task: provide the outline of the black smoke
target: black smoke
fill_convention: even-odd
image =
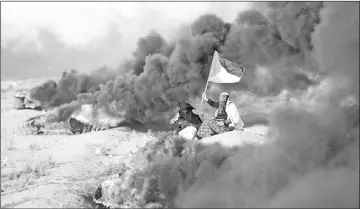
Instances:
[[[163,54],[168,57],[172,52],[174,46],[167,43],[165,39],[159,34],[155,32],[151,33],[145,37],[140,39],[137,44],[137,48],[133,54],[134,59],[133,62],[133,71],[135,75],[137,75],[141,74],[144,70],[146,56],[151,55],[156,53],[160,53]]]
[[[198,185],[193,186],[179,195],[176,202],[178,207],[210,207],[214,205],[220,205],[224,207],[259,207],[263,208],[310,207],[333,207],[340,208],[359,207],[359,96],[358,92],[359,78],[359,2],[326,2],[321,13],[322,22],[315,28],[311,36],[314,53],[314,58],[318,63],[318,70],[326,74],[325,79],[318,85],[311,88],[304,97],[274,110],[270,122],[270,132],[266,138],[267,144],[252,151],[250,155],[245,158],[241,152],[230,158],[230,170],[220,173],[216,179],[212,178]],[[275,5],[284,7],[287,3]]]
[[[234,62],[243,64],[247,69],[243,81],[243,85],[253,92],[261,95],[275,93],[279,93],[283,88],[294,89],[310,86],[314,84],[307,74],[299,70],[300,68],[306,71],[316,71],[312,58],[313,44],[311,39],[311,35],[315,27],[320,21],[320,17],[319,12],[323,5],[323,2],[295,2],[275,3],[272,2],[268,3],[257,3],[253,9],[239,13],[231,30],[229,36],[223,50],[225,57]],[[262,81],[264,72],[268,76],[267,82]]]
[[[93,103],[99,106],[106,106],[110,104],[116,104],[112,111],[124,113],[126,118],[137,120],[144,123],[156,123],[163,122],[168,116],[168,112],[179,102],[188,100],[197,96],[202,92],[208,76],[213,54],[215,50],[224,54],[225,58],[242,65],[246,66],[246,72],[240,84],[220,85],[224,88],[232,88],[233,90],[246,89],[261,95],[277,94],[283,89],[304,89],[317,83],[308,77],[308,72],[319,73],[314,63],[307,58],[313,53],[313,43],[310,35],[320,20],[319,12],[323,5],[322,3],[304,3],[291,2],[284,4],[277,4],[267,3],[257,10],[256,3],[253,9],[241,12],[239,14],[233,23],[224,22],[221,18],[213,14],[205,14],[196,19],[189,27],[185,27],[173,42],[167,43],[159,33],[152,32],[139,40],[137,48],[133,54],[133,58],[120,66],[116,78],[111,78],[103,86],[103,80],[90,86],[88,90],[78,89],[70,92],[65,88],[69,95],[61,96],[66,103],[77,98],[79,102]],[[52,102],[56,105],[64,102]],[[284,15],[276,15],[281,12]]]
[[[68,72],[64,71],[59,81],[49,80],[42,84],[38,86],[31,89],[30,93],[31,97],[41,102],[42,106],[43,106],[47,109],[55,107],[75,101],[83,94],[91,94],[96,92],[100,90],[100,85],[104,84],[115,77],[115,71],[111,70],[106,67],[102,67],[89,73],[90,74],[80,73],[76,70],[72,70]]]

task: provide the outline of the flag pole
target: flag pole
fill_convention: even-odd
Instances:
[[[206,85],[203,93],[205,93],[206,92],[209,81],[209,78],[213,64],[215,55],[217,53],[216,49],[214,52],[213,59],[210,69],[208,76]],[[203,101],[203,97],[201,101],[200,108],[201,108]]]
[[[203,93],[205,93],[207,89],[208,83],[209,82],[208,79]],[[203,98],[202,98],[200,106],[201,107],[203,102]]]

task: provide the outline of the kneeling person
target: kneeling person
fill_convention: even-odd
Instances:
[[[170,121],[171,124],[176,123],[178,124],[178,127],[174,130],[174,134],[178,135],[183,138],[189,140],[195,139],[195,135],[202,122],[200,118],[197,114],[193,113],[191,110],[196,109],[189,104],[184,102],[179,104],[179,108],[180,108],[178,112]]]
[[[216,102],[206,97],[204,92],[203,98],[209,105],[217,109],[215,113],[215,117],[208,120],[204,121],[197,132],[196,137],[200,139],[214,135],[234,130],[237,125],[243,126],[243,124],[235,104],[231,102],[227,93],[221,93],[219,97],[219,102]]]

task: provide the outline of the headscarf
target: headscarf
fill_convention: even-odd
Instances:
[[[226,108],[229,98],[229,97],[228,93],[224,92],[220,94],[219,99],[219,106],[216,113],[216,119],[219,120],[226,120],[227,118]]]
[[[220,94],[219,97],[219,102],[223,102],[228,100],[229,96],[228,93],[224,92]]]

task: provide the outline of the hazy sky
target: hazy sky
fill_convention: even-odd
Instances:
[[[1,11],[1,29],[2,41],[9,38],[20,37],[24,39],[34,39],[38,27],[44,27],[52,30],[58,35],[60,39],[69,44],[86,44],[90,41],[105,36],[105,31],[108,26],[115,26],[124,37],[137,38],[152,29],[159,31],[164,36],[169,35],[174,32],[174,28],[182,23],[190,22],[203,13],[211,12],[217,14],[227,21],[233,21],[239,11],[245,9],[249,6],[249,2],[2,2]]]
[[[50,74],[55,75],[72,68],[85,72],[106,65],[114,68],[126,60],[131,59],[139,38],[147,36],[151,30],[157,31],[161,36],[169,41],[177,36],[181,25],[191,23],[202,14],[213,13],[221,17],[228,22],[233,22],[239,12],[252,6],[247,2],[2,2],[1,7],[1,61],[1,77],[32,77]]]

